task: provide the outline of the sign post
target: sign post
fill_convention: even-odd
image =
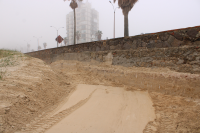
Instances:
[[[59,35],[55,40],[59,43],[61,43],[64,39]]]

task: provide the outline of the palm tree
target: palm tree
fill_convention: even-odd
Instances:
[[[96,36],[98,39],[98,41],[100,41],[103,33],[101,33],[103,32],[99,30],[96,32]]]
[[[74,44],[76,44],[76,19],[75,10],[78,6],[77,2],[75,1],[80,1],[80,2],[84,0],[71,0],[70,7],[73,9],[74,13]],[[67,0],[63,0],[65,1]]]
[[[128,14],[129,12],[133,7],[138,0],[118,0],[118,4],[121,9],[122,9],[124,17],[124,34],[125,38],[127,36],[129,36],[128,20]],[[116,0],[113,1],[116,2]]]

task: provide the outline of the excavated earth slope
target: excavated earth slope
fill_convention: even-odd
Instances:
[[[1,73],[0,86],[0,133],[11,133],[15,131],[20,130],[28,124],[43,116],[52,109],[56,107],[56,103],[57,103],[70,92],[71,88],[67,80],[63,80],[64,78],[58,74],[53,71],[50,66],[46,65],[43,61],[38,59],[25,56],[22,54],[18,55],[13,55],[0,59],[0,69]]]
[[[165,68],[143,68],[115,66],[94,62],[86,63],[74,61],[57,61],[47,66],[43,61],[34,58],[26,57],[19,58],[19,64],[11,67],[7,67],[6,73],[4,77],[0,82],[1,100],[0,113],[1,117],[0,121],[1,127],[1,132],[31,133],[78,132],[122,132],[127,133],[131,132],[144,133],[188,132],[195,133],[200,132],[200,80],[200,74],[178,73]]]
[[[112,115],[101,115],[101,119],[105,120],[97,126],[102,128],[95,132],[138,132],[150,133],[158,132],[156,133],[175,132],[188,132],[195,133],[200,132],[200,85],[200,74],[181,73],[173,71],[167,68],[144,68],[115,66],[93,62],[87,63],[72,61],[58,61],[51,64],[52,68],[53,68],[64,75],[70,75],[71,81],[77,84],[87,84],[109,86],[116,87],[115,91],[111,91],[107,88],[104,93],[108,90],[108,94],[112,95],[117,94],[117,88],[119,87],[127,91],[127,93],[133,97],[132,93],[137,93],[138,91],[142,93],[146,93],[150,96],[150,100],[146,101],[152,101],[155,113],[155,117],[152,121],[150,117],[148,122],[143,129],[139,131],[135,130],[129,130],[131,126],[133,127],[135,121],[130,121],[129,126],[126,125],[123,126],[128,130],[122,130],[121,126],[123,125],[124,116],[129,117],[132,112],[138,119],[134,120],[139,122],[141,122],[140,126],[137,127],[139,128],[142,124],[140,117],[137,115],[137,110],[131,109],[129,113],[122,113],[119,115],[121,118],[121,125],[119,124],[116,128],[113,123],[117,123],[118,121],[113,121],[112,116],[120,110],[113,111]],[[92,117],[94,112],[90,112],[91,116],[87,118],[83,116],[88,116],[86,111],[84,111],[85,106],[90,105],[92,110],[94,106],[89,99],[87,104],[75,112],[74,111],[74,115],[78,113],[80,115],[80,110],[83,110],[83,114],[77,121],[70,123],[69,120],[76,119],[72,114],[65,118],[57,124],[51,128],[49,126],[47,133],[51,133],[57,129],[61,129],[60,132],[65,131],[80,132],[88,132],[81,129],[88,129],[88,131],[93,132],[92,127],[96,124],[87,124],[87,121],[95,119]],[[102,103],[94,98],[98,93],[94,91],[93,98],[100,107],[104,105],[108,111],[107,114],[109,113],[111,107],[115,108],[115,105],[119,102],[117,99],[112,102],[112,106],[109,105],[110,100],[105,101]],[[132,105],[138,108],[141,108],[135,103],[135,99],[133,98],[132,101],[123,104],[123,99],[121,99],[122,105],[127,105],[127,108],[131,108]],[[113,130],[104,130],[107,126],[101,126],[107,119],[111,119],[112,123],[108,126]],[[149,107],[145,109],[141,109],[141,115],[147,113],[151,112]],[[138,99],[138,103],[142,106],[140,103],[142,100],[136,96],[134,97]],[[96,115],[94,115],[97,119],[98,114],[100,114],[104,112],[98,113],[96,110]],[[103,99],[107,97],[101,93]],[[153,114],[149,114],[148,116],[153,118]],[[83,128],[78,125],[87,125]],[[143,102],[148,98],[143,97]],[[146,102],[146,106],[152,105]],[[61,128],[63,124],[67,128]],[[131,98],[128,96],[124,96],[128,99]],[[130,118],[134,119],[133,114]],[[65,103],[68,104],[71,102],[69,101]],[[89,106],[87,110],[90,110]],[[103,89],[104,87],[100,88]],[[72,126],[77,125],[74,127]]]

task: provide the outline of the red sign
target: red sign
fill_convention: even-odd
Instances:
[[[61,43],[64,39],[59,35],[55,40],[59,43]]]

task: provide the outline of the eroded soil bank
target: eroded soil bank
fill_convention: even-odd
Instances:
[[[49,65],[38,59],[32,58],[22,58],[17,66],[8,67],[4,80],[0,80],[1,101],[0,116],[1,132],[32,132],[53,132],[58,128],[62,131],[74,131],[75,127],[79,127],[77,132],[86,132],[86,128],[81,127],[85,124],[85,127],[89,125],[93,127],[87,129],[93,132],[95,127],[107,127],[105,132],[113,131],[124,132],[132,132],[130,131],[149,133],[181,132],[183,133],[188,132],[195,133],[200,132],[200,74],[181,73],[172,71],[166,68],[151,68],[114,66],[106,64],[100,64],[96,62],[85,63],[74,61],[57,61]],[[141,126],[137,131],[131,129],[135,123],[134,118],[142,118],[137,120]],[[141,99],[146,99],[147,102],[141,104]],[[63,129],[64,123],[68,123],[68,127]],[[119,123],[120,119],[122,122],[121,126]],[[79,85],[83,85],[81,90]],[[85,88],[84,85],[90,85]],[[103,121],[110,117],[107,121]],[[125,123],[127,119],[129,122]],[[117,130],[110,130],[115,128]],[[148,105],[147,107],[142,104]]]
[[[145,68],[129,67],[113,66],[104,64],[100,64],[96,62],[85,63],[81,62],[71,61],[58,61],[51,64],[52,68],[62,74],[70,76],[71,83],[80,84],[88,84],[109,86],[116,87],[121,87],[128,91],[134,92],[135,91],[147,91],[151,98],[155,109],[155,113],[156,117],[153,121],[149,121],[142,132],[200,132],[200,93],[200,75],[198,74],[181,73],[170,70],[166,68]]]
[[[3,71],[3,76],[0,80],[0,133],[12,133],[20,130],[24,128],[29,124],[36,121],[39,118],[45,116],[47,112],[49,112],[54,109],[57,105],[63,98],[67,96],[72,89],[67,81],[60,75],[54,72],[49,65],[45,64],[42,60],[25,56],[22,54],[18,55],[14,55],[7,58],[2,58],[0,65],[4,63],[3,67],[0,67],[0,71]]]

